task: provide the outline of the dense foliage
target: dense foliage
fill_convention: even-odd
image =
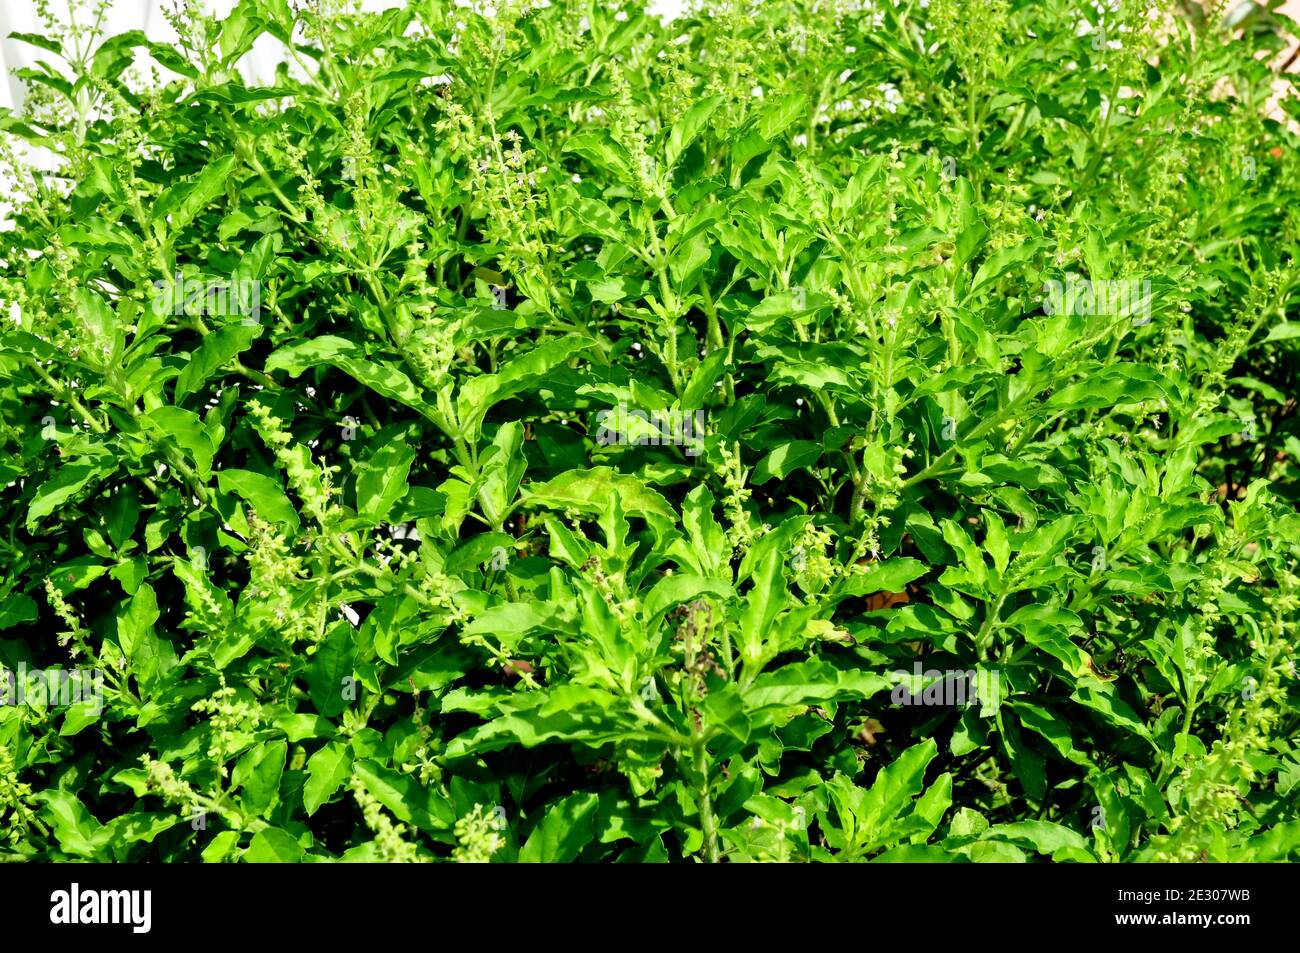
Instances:
[[[3,533],[0,537],[0,665],[14,673],[0,687],[0,813],[9,859],[186,860],[1280,860],[1300,854],[1295,651],[1300,611],[1297,412],[1299,144],[1268,63],[1277,22],[1262,12],[1245,24],[1127,0],[907,0],[724,2],[665,26],[631,3],[413,0],[399,9],[363,15],[332,1],[243,0],[223,21],[178,8],[176,46],[108,32],[94,0],[82,0],[76,25],[25,38],[54,64],[22,71],[30,92],[23,114],[0,115],[13,227],[0,233]],[[290,45],[271,86],[247,86],[234,66],[264,33]]]

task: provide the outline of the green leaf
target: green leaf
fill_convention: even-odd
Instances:
[[[307,762],[307,779],[303,788],[303,802],[307,815],[311,816],[337,792],[350,778],[352,766],[352,755],[347,745],[339,742],[331,742],[315,752]]]
[[[562,799],[549,806],[543,819],[533,830],[519,853],[519,861],[525,863],[569,863],[576,859],[584,847],[595,838],[594,823],[599,800],[595,793],[583,792]]]
[[[352,629],[347,623],[340,623],[334,627],[324,641],[319,644],[310,668],[308,680],[312,702],[319,714],[327,718],[337,717],[353,701],[346,696],[349,691],[360,692],[359,687],[352,680],[355,651]]]
[[[568,335],[541,344],[506,364],[496,373],[472,378],[462,386],[457,400],[458,416],[461,427],[467,435],[477,434],[487,412],[497,403],[536,385],[553,370],[562,365],[575,355],[593,346],[595,342],[575,335]]]
[[[359,513],[370,522],[377,525],[383,521],[392,507],[408,490],[407,480],[410,469],[415,459],[415,452],[401,442],[391,442],[381,446],[366,464],[357,479],[357,500]]]
[[[765,105],[758,117],[758,131],[764,140],[772,141],[790,126],[808,116],[809,100],[804,93],[792,93],[774,99]]]
[[[271,807],[278,795],[280,783],[286,763],[288,748],[286,741],[278,740],[259,745],[244,757],[236,771],[237,781],[242,787],[246,810],[254,814],[262,815]]]
[[[296,531],[299,525],[299,516],[276,479],[263,474],[237,468],[217,471],[218,488],[224,493],[231,493],[241,498],[255,510],[259,517],[270,522],[283,524]]]
[[[897,816],[903,807],[923,789],[925,769],[937,754],[937,745],[932,737],[906,750],[894,761],[882,769],[863,800],[862,807],[858,815],[858,822],[865,830],[874,832],[891,819]]]
[[[1023,727],[1038,734],[1044,738],[1065,758],[1079,765],[1086,766],[1090,764],[1087,755],[1075,747],[1070,725],[1045,707],[1017,699],[1010,704],[1017,714]]]
[[[0,630],[24,623],[35,621],[37,617],[37,605],[31,597],[23,594],[8,593],[0,604]]]
[[[1251,837],[1240,859],[1257,863],[1277,862],[1294,860],[1300,852],[1300,820],[1290,820],[1276,825],[1266,832]]]
[[[612,497],[617,496],[625,514],[637,516],[657,515],[674,520],[676,514],[662,495],[648,488],[637,478],[620,473],[608,467],[596,467],[588,469],[567,471],[535,489],[530,487],[526,500],[529,504],[561,509],[570,509],[597,515],[604,513]]]
[[[1067,630],[1078,631],[1081,627],[1081,620],[1071,612],[1040,605],[1024,606],[1006,620],[1006,626],[1022,633],[1028,643],[1046,652],[1061,661],[1070,675],[1077,677],[1087,676],[1092,672],[1089,655],[1071,641]]]
[[[223,327],[206,337],[177,378],[175,388],[175,398],[177,402],[196,392],[221,368],[241,353],[249,348],[261,331],[261,327],[238,324],[231,324]]]
[[[710,119],[724,101],[721,96],[709,96],[693,104],[671,128],[665,146],[665,158],[667,171],[671,171],[676,165],[681,155],[699,135],[707,125]]]
[[[274,723],[276,728],[284,733],[289,741],[296,743],[304,740],[322,737],[328,737],[333,734],[333,726],[328,720],[317,715],[299,713],[291,714],[285,713],[276,718]]]
[[[178,446],[194,461],[199,477],[205,481],[210,477],[212,463],[215,451],[209,433],[198,416],[192,412],[175,406],[165,406],[153,410],[145,416],[156,425],[159,432]]]
[[[553,690],[532,693],[524,707],[457,736],[446,746],[446,757],[450,759],[462,758],[475,753],[498,750],[516,744],[531,748],[554,740],[594,745],[635,733],[619,714],[625,707],[618,697],[608,692],[576,685],[562,685]]]
[[[1265,339],[1266,342],[1285,340],[1289,340],[1300,336],[1300,321],[1296,322],[1284,322],[1271,328]]]
[[[579,155],[585,159],[595,168],[612,174],[615,178],[627,181],[633,178],[631,158],[625,149],[614,140],[606,130],[597,128],[586,130],[570,137],[564,145],[563,151]]]
[[[853,700],[864,701],[878,692],[890,688],[890,679],[871,673],[840,670],[825,662],[806,661],[786,665],[774,671],[759,675],[743,693],[746,709],[753,713],[760,713],[768,709],[814,706],[836,701]]]
[[[711,576],[723,575],[723,565],[728,562],[726,534],[714,515],[715,500],[706,485],[700,484],[687,495],[682,507],[682,522],[690,541],[688,560],[702,575]],[[729,569],[724,573],[729,580],[731,574]]]
[[[13,40],[17,40],[57,54],[62,54],[62,47],[56,40],[35,34],[20,32],[11,32],[7,38]]]
[[[1133,364],[1122,364],[1113,366],[1056,392],[1047,402],[1048,407],[1059,410],[1099,409],[1166,398],[1169,393],[1163,375],[1151,368]]]
[[[986,288],[999,278],[1007,274],[1017,267],[1031,260],[1041,247],[1041,242],[1028,242],[1023,244],[1000,249],[989,256],[978,269],[971,285],[970,294],[973,295]]]
[[[116,464],[111,458],[97,455],[92,457],[82,457],[65,462],[57,473],[38,488],[27,510],[26,527],[30,532],[42,518],[53,513],[61,506],[82,492],[86,487],[105,478],[116,470]]]
[[[272,827],[263,830],[254,835],[250,844],[243,854],[244,861],[251,863],[298,863],[303,860],[304,852],[297,840],[288,832],[280,828]]]
[[[240,837],[239,831],[220,831],[213,836],[211,841],[203,849],[201,856],[204,863],[221,863],[235,851]]]
[[[131,664],[133,672],[139,680],[143,689],[148,690],[163,675],[177,664],[177,657],[171,642],[155,634],[154,627],[160,617],[160,610],[153,587],[142,582],[117,620],[117,632],[119,645]]]
[[[642,602],[643,613],[649,618],[653,618],[672,607],[697,599],[704,595],[712,595],[723,601],[735,595],[731,585],[720,580],[689,574],[675,574],[661,580],[645,597]]]
[[[359,345],[342,338],[324,335],[279,349],[265,361],[266,372],[282,369],[295,378],[309,368],[324,364],[332,365],[383,396],[416,410],[432,420],[436,420],[436,412],[424,399],[420,391],[405,373],[393,365],[367,360],[364,351]]]
[[[234,155],[226,155],[212,162],[190,179],[181,181],[165,190],[154,203],[151,216],[156,231],[177,234],[185,229],[204,208],[225,191],[232,173],[238,161]]]
[[[774,547],[764,556],[753,574],[754,584],[745,598],[745,607],[740,620],[740,648],[742,657],[748,665],[754,665],[772,654],[769,638],[773,620],[790,599],[786,589],[782,553]]]
[[[909,557],[895,557],[880,562],[868,563],[862,571],[855,572],[847,577],[835,594],[836,598],[868,595],[880,592],[900,593],[906,591],[907,585],[927,572],[929,568],[919,560]]]
[[[1051,855],[1062,848],[1070,848],[1078,850],[1087,850],[1088,842],[1082,835],[1058,824],[1039,820],[1026,820],[991,826],[983,835],[984,840],[995,838],[1029,843],[1039,854]]]
[[[90,813],[74,793],[57,789],[48,789],[36,793],[35,798],[45,804],[40,814],[50,823],[60,848],[66,853],[89,860],[100,858],[108,833]]]
[[[1146,726],[1128,704],[1110,692],[1105,692],[1098,689],[1078,687],[1071,697],[1076,701],[1100,714],[1113,725],[1154,743]]]
[[[799,440],[783,443],[762,459],[754,469],[750,481],[756,487],[775,479],[784,479],[792,473],[811,466],[822,456],[823,448],[820,443]]]
[[[462,629],[462,637],[487,635],[507,649],[514,649],[525,636],[539,629],[553,630],[568,627],[553,607],[534,603],[504,603],[486,609]]]
[[[456,819],[451,803],[444,797],[421,786],[415,778],[386,768],[371,760],[359,760],[354,763],[354,774],[371,794],[401,822],[412,824],[426,832],[448,831],[452,828]]]

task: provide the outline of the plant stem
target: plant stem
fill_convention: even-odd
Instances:
[[[708,768],[708,754],[703,732],[697,728],[692,738],[695,771],[698,777],[697,804],[700,813],[704,840],[704,848],[706,863],[716,863],[720,860],[716,828],[716,821],[712,806]]]

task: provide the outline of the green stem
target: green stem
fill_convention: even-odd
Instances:
[[[1005,594],[999,594],[988,610],[975,639],[976,648],[982,661],[987,661],[989,657],[992,639],[996,629],[1000,624],[997,619],[1006,597]]]
[[[715,817],[713,811],[708,770],[708,756],[703,732],[697,729],[693,736],[692,745],[694,757],[694,767],[698,778],[697,803],[700,812],[704,841],[705,858],[708,863],[717,863],[719,859],[719,851]]]

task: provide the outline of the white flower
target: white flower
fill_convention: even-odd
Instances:
[[[794,136],[793,139],[793,145],[800,147],[807,147],[807,135],[802,133]]]
[[[890,83],[882,83],[878,87],[884,95],[884,108],[891,113],[896,113],[899,105],[903,103],[902,95],[894,84]]]
[[[751,95],[755,98],[763,98],[764,94],[764,89],[760,86],[754,86],[751,90]]]
[[[628,16],[627,12],[623,10],[619,10],[615,15],[614,20],[621,22],[628,20]]]
[[[845,83],[853,74],[853,70],[850,68],[846,68],[838,76],[837,82],[841,84]]]

